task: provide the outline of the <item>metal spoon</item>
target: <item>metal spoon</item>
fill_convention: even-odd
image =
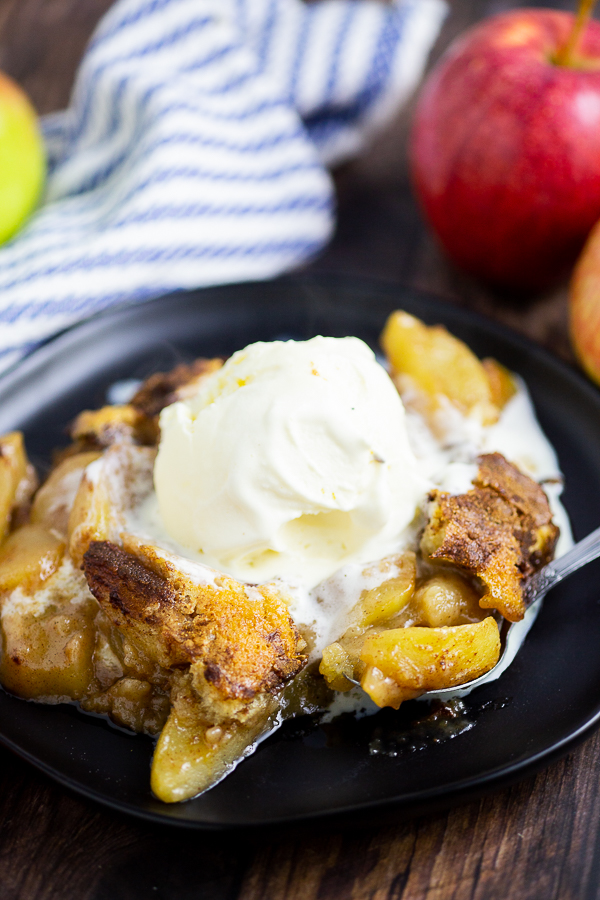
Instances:
[[[597,528],[558,559],[552,561],[530,578],[525,588],[524,598],[527,608],[539,603],[546,595],[548,591],[574,572],[600,556],[600,528]],[[443,689],[425,692],[417,699],[443,699],[453,696],[467,689],[471,690],[490,679],[491,674],[506,661],[505,668],[511,663],[522,640],[515,631],[521,623],[511,623],[506,631],[503,652],[495,667],[483,675],[466,683]],[[348,678],[355,685],[360,686],[360,682]]]

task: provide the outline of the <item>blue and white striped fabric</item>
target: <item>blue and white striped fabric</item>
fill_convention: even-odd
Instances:
[[[369,132],[391,116],[416,84],[445,12],[444,0],[401,0],[389,6],[370,0],[327,0],[307,5],[298,0],[119,0],[99,24],[79,71],[69,109],[43,120],[50,165],[45,202],[18,237],[0,250],[0,368],[6,368],[36,344],[74,322],[119,302],[145,299],[173,290],[276,276],[314,255],[330,238],[334,217],[334,192],[326,167],[358,152]]]

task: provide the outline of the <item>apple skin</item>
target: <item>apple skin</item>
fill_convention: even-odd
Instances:
[[[591,379],[600,385],[600,221],[592,230],[574,270],[569,293],[570,337],[577,357],[582,366]]]
[[[590,20],[579,47],[577,67],[558,66],[552,62],[553,54],[566,43],[575,19],[571,14],[549,10],[522,9],[490,18],[454,42],[427,79],[418,100],[410,145],[411,168],[417,193],[429,221],[449,256],[470,273],[489,283],[528,292],[548,287],[566,273],[576,258],[592,226],[600,217],[600,23]]]
[[[44,183],[46,165],[43,142],[38,128],[36,112],[25,94],[17,84],[4,74],[0,72],[0,243],[4,242],[15,234],[37,203]]]

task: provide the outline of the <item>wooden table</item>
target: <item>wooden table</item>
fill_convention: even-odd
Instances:
[[[485,900],[591,900],[600,896],[600,803],[595,766],[600,764],[600,735],[595,735],[577,750],[537,776],[479,801],[407,824],[354,833],[308,834],[255,843],[247,836],[220,837],[156,828],[110,812],[68,793],[8,753],[0,751],[0,900],[116,900],[158,898],[165,900],[342,900]],[[340,198],[339,228],[331,246],[312,270],[349,272],[408,282],[503,321],[571,359],[566,332],[566,288],[527,304],[511,304],[466,279],[445,262],[424,227],[411,194],[405,162],[408,110],[362,159],[337,172]],[[74,73],[89,34],[112,0],[0,0],[0,65],[26,87],[41,113],[66,105]],[[434,59],[455,34],[480,17],[516,5],[506,0],[451,0],[451,13],[434,53]]]

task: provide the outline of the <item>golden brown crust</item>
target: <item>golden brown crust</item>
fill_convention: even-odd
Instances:
[[[96,410],[83,410],[70,425],[69,432],[74,443],[78,448],[91,449],[102,449],[117,443],[135,443],[149,445],[154,444],[158,437],[158,432],[154,423],[142,412],[131,405],[109,405]]]
[[[531,478],[521,472],[498,452],[480,456],[478,460],[479,467],[477,475],[473,483],[477,486],[483,488],[491,488],[514,507],[520,515],[526,519],[529,524],[537,528],[547,524],[551,521],[551,514],[546,494],[540,485]]]
[[[164,667],[192,666],[223,698],[248,700],[260,692],[276,692],[304,666],[306,659],[300,652],[302,644],[282,597],[267,587],[248,588],[226,577],[221,577],[215,585],[199,585],[180,572],[169,572],[169,566],[158,556],[152,556],[152,548],[139,548],[139,555],[128,552],[108,541],[92,542],[84,557],[84,569],[90,589],[112,622],[126,632]]]
[[[215,371],[222,366],[223,362],[220,358],[211,359],[199,358],[190,364],[180,364],[167,373],[157,372],[146,379],[132,399],[130,404],[146,416],[150,418],[157,416],[163,408],[180,399],[187,394],[186,388],[195,389],[202,378]]]
[[[482,608],[497,608],[510,622],[522,619],[526,607],[523,594],[524,580],[552,558],[560,530],[553,524],[546,495],[539,485],[508,462],[501,454],[493,453],[479,457],[479,469],[472,491],[454,496],[436,490],[429,496],[432,503],[430,518],[421,542],[423,553],[431,559],[451,563],[478,577],[486,589],[479,603]]]

